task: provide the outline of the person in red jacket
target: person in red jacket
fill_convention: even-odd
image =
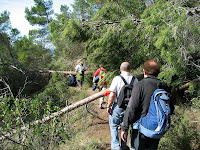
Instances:
[[[100,74],[102,71],[106,71],[105,70],[103,66],[103,64],[101,64],[99,69],[97,69],[93,77],[93,81],[94,85],[92,89],[94,92],[97,87],[99,80],[102,80],[100,78]]]

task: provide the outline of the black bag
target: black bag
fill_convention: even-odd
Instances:
[[[82,74],[84,74],[85,69],[86,68],[82,65],[79,73]]]
[[[127,106],[130,98],[131,96],[132,91],[133,87],[133,84],[135,77],[132,77],[131,83],[129,84],[127,83],[123,76],[119,75],[122,79],[125,84],[122,88],[117,99],[117,101],[119,108],[127,109],[126,108]]]

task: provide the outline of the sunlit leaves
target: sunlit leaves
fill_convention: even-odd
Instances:
[[[88,36],[87,35],[87,34],[82,28],[80,25],[80,22],[76,22],[75,20],[70,20],[69,22],[62,33],[62,37],[64,37],[68,39],[69,41],[73,42],[80,41],[78,42],[86,41]]]
[[[94,22],[95,20],[102,21],[104,20],[109,21],[118,21],[123,17],[125,16],[125,12],[124,14],[123,10],[121,10],[119,6],[115,4],[107,4],[109,5],[104,5],[104,7],[99,11],[98,11],[92,19]]]
[[[43,26],[51,22],[52,21],[52,17],[51,16],[53,13],[52,7],[53,3],[52,0],[45,1],[41,0],[34,0],[35,4],[35,6],[32,6],[30,10],[26,7],[25,11],[26,15],[27,16],[25,16],[27,20],[28,20],[31,25],[39,25]]]

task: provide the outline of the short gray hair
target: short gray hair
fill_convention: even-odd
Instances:
[[[127,62],[123,62],[120,67],[120,69],[122,69],[124,71],[130,71],[130,64]]]

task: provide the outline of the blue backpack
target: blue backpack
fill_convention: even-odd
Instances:
[[[133,129],[138,129],[141,133],[150,138],[160,139],[166,132],[169,129],[170,125],[170,116],[171,112],[170,107],[170,102],[169,93],[168,93],[163,89],[159,89],[155,90],[151,98],[150,105],[147,115],[143,117],[141,115],[140,119],[133,124]]]
[[[76,79],[75,75],[70,75],[69,80],[68,86],[76,86],[77,82],[76,84]]]

